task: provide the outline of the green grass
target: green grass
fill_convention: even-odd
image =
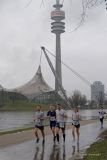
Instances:
[[[91,145],[91,147],[87,150],[86,155],[83,160],[107,160],[107,139],[104,139],[104,140],[96,142],[95,143]]]
[[[7,134],[11,134],[19,132],[21,132],[29,130],[34,129],[34,124],[32,122],[32,126],[28,127],[15,129],[7,131],[2,131],[0,132],[0,136],[3,135]],[[46,120],[45,119],[44,124],[45,127],[49,126],[49,122],[50,121]]]
[[[28,128],[16,129],[15,130],[7,131],[0,132],[0,137],[2,135],[15,133],[25,131],[33,129],[35,127],[30,127]]]
[[[26,101],[20,101],[18,100],[14,102],[10,101],[6,103],[5,104],[4,106],[0,108],[0,111],[31,111],[35,110],[35,108],[38,104],[32,102]],[[41,104],[43,110],[48,110],[49,109],[49,105],[46,105],[42,104],[44,105]]]

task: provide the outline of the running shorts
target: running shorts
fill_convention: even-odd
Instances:
[[[75,125],[75,124],[72,123],[72,125],[76,127],[76,128],[80,128],[80,124]]]
[[[35,128],[37,128],[41,130],[42,132],[44,130],[44,126],[41,126],[35,125]]]
[[[60,129],[61,127],[61,129],[65,129],[65,122],[57,122],[56,125],[56,127]]]
[[[100,117],[100,122],[103,122],[104,117],[102,117],[101,119]]]
[[[50,121],[50,127],[52,130],[53,126],[55,129],[56,125],[56,121]]]

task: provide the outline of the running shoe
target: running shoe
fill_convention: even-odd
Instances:
[[[43,139],[42,144],[46,143],[45,142],[45,139]]]
[[[36,143],[40,142],[39,141],[39,138],[37,138]]]
[[[65,143],[65,133],[63,136],[63,140]]]
[[[56,136],[54,136],[53,139],[54,143],[56,140]]]

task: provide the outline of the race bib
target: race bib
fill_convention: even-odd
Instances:
[[[79,121],[75,120],[74,119],[72,123],[75,125],[78,125],[79,123]]]
[[[60,128],[64,128],[65,127],[65,123],[63,122],[58,123],[60,124]]]

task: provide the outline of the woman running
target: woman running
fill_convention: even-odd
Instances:
[[[49,117],[50,121],[50,127],[52,131],[53,135],[53,141],[55,142],[56,137],[55,133],[56,121],[56,114],[55,107],[51,105],[50,107],[50,111],[47,112],[47,116]]]
[[[38,144],[39,141],[38,130],[40,130],[42,134],[43,139],[42,143],[44,144],[45,140],[44,125],[43,123],[44,121],[44,114],[41,109],[41,107],[39,104],[36,109],[34,120],[35,122],[35,135],[37,139],[36,141]]]
[[[79,111],[78,107],[75,107],[74,111],[72,113],[72,132],[73,138],[73,142],[75,142],[75,129],[76,131],[77,136],[77,140],[79,143],[79,138],[80,132],[79,134],[80,124],[80,118]]]

